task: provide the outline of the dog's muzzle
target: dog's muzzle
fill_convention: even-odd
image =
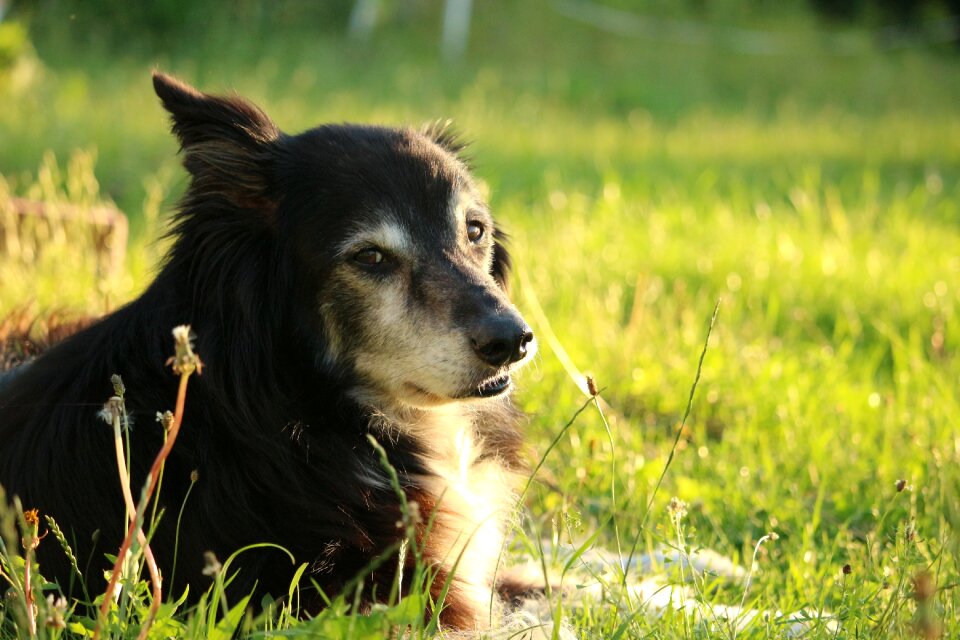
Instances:
[[[483,380],[467,395],[478,398],[491,398],[505,394],[512,387],[511,365],[521,362],[536,350],[534,335],[530,328],[516,312],[511,309],[501,313],[488,315],[474,325],[470,333],[470,343],[474,353],[481,362],[493,369],[487,378]]]

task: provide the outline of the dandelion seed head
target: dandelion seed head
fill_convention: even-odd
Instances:
[[[195,337],[188,325],[181,325],[173,329],[173,335],[175,343],[175,355],[168,359],[167,364],[173,367],[174,372],[180,375],[189,375],[195,372],[199,374],[202,373],[203,364],[199,357],[193,350],[193,338]]]
[[[172,428],[174,420],[174,416],[172,412],[168,411],[163,412],[157,412],[157,420],[163,427],[165,431],[169,431]]]
[[[667,507],[668,514],[674,519],[677,520],[683,519],[687,514],[687,503],[674,496],[671,499]]]
[[[119,419],[123,412],[123,400],[119,395],[114,395],[109,398],[97,415],[108,424],[112,425],[114,421]]]
[[[214,552],[208,550],[203,553],[204,561],[204,566],[202,570],[203,575],[211,577],[215,577],[219,575],[222,569],[222,565],[217,558]]]
[[[173,328],[172,333],[174,338],[177,343],[184,343],[192,345],[191,342],[193,336],[189,325],[180,325]]]

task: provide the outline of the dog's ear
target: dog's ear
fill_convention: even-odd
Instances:
[[[493,260],[491,268],[491,273],[499,285],[506,291],[509,289],[508,277],[511,266],[511,258],[507,249],[506,244],[508,236],[502,230],[494,229],[494,243]]]
[[[438,120],[428,123],[421,128],[421,133],[426,137],[447,151],[459,157],[463,160],[468,162],[469,159],[464,156],[464,152],[468,146],[468,144],[455,129],[451,120]]]
[[[271,155],[272,144],[281,136],[280,131],[265,113],[254,105],[239,97],[213,96],[205,94],[182,82],[158,71],[153,72],[153,84],[157,95],[172,118],[172,130],[179,140],[184,158],[184,165],[194,178],[193,186],[198,195],[208,194],[224,197],[238,206],[261,208],[266,198],[266,177]]]

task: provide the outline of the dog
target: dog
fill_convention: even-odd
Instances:
[[[205,551],[224,559],[247,544],[275,543],[309,566],[303,580],[332,595],[365,570],[362,606],[372,606],[404,575],[401,590],[409,588],[409,572],[400,570],[401,502],[369,436],[383,447],[407,500],[421,516],[415,527],[425,563],[434,570],[429,588],[445,629],[480,630],[490,625],[490,603],[509,600],[526,585],[494,575],[524,461],[521,415],[511,403],[513,376],[537,351],[534,334],[507,296],[510,256],[464,156],[464,145],[444,125],[413,129],[327,124],[293,136],[282,132],[262,110],[238,96],[212,96],[156,71],[152,83],[171,120],[190,181],[171,224],[172,245],[152,284],[135,300],[7,373],[0,388],[0,482],[9,494],[58,521],[78,558],[94,558],[84,588],[97,594],[106,553],[116,553],[126,529],[124,502],[116,470],[112,432],[96,415],[112,393],[111,374],[120,375],[127,389],[132,485],[139,488],[165,436],[154,416],[173,405],[178,380],[163,365],[172,351],[170,332],[175,325],[190,324],[205,368],[190,383],[182,429],[166,466],[158,506],[164,511],[151,542],[169,593],[201,594],[211,582],[204,574]],[[236,593],[286,594],[296,567],[278,550],[260,548],[237,556]],[[68,592],[79,593],[66,556],[55,544],[42,544],[38,555],[41,571]]]

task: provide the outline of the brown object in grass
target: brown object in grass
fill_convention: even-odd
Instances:
[[[89,206],[61,203],[54,203],[17,198],[11,198],[4,203],[0,203],[0,253],[10,253],[13,247],[21,246],[28,220],[39,221],[47,225],[62,224],[66,223],[88,229],[90,240],[97,255],[97,267],[100,275],[105,276],[118,273],[124,263],[128,234],[128,222],[126,217],[118,208],[103,205]]]

